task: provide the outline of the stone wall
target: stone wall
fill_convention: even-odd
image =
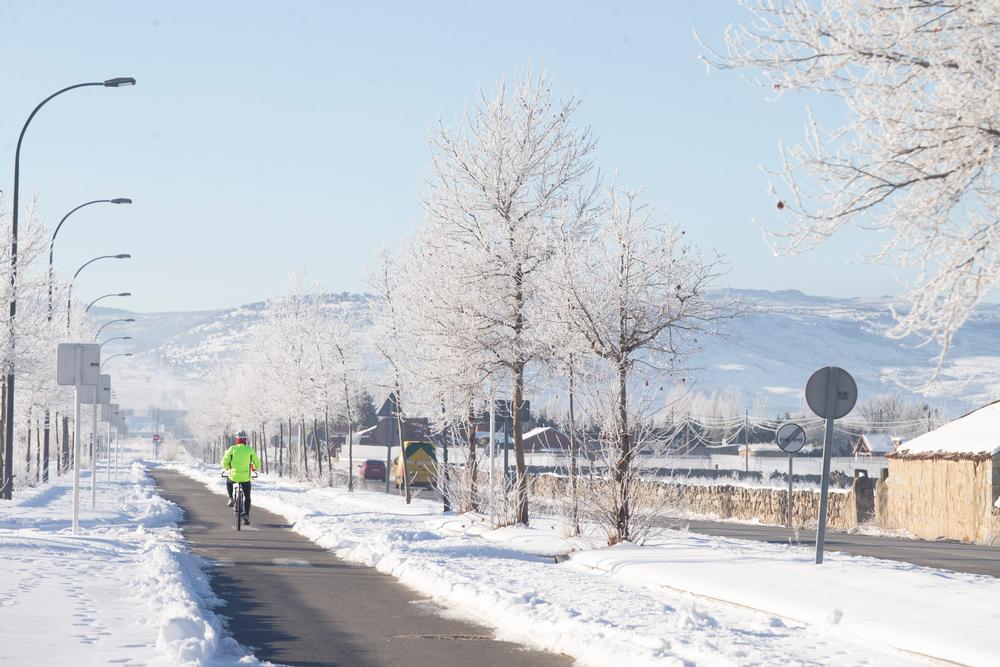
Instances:
[[[771,525],[786,525],[787,490],[727,484],[695,485],[671,482],[656,482],[655,486],[664,502],[666,514],[702,516],[706,518],[725,520],[731,519],[753,521]],[[849,491],[833,491],[829,494],[827,527],[836,530],[848,530],[872,518],[874,504],[874,480],[859,476]],[[793,490],[793,525],[797,528],[815,528],[818,522],[820,493],[814,490]],[[551,499],[565,494],[565,478],[546,475],[533,479],[533,492],[536,497]],[[580,493],[587,493],[587,480],[581,479]]]
[[[903,529],[920,538],[929,539],[945,538],[984,544],[996,543],[1000,538],[1000,513],[993,506],[1000,491],[1000,457],[939,457],[909,458],[897,457],[889,459],[889,477],[877,494],[876,517],[879,526],[892,529]]]

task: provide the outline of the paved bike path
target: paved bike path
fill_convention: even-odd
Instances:
[[[217,612],[228,620],[229,632],[260,659],[295,666],[340,665],[350,667],[388,666],[425,667],[567,667],[573,662],[565,656],[525,650],[515,644],[494,640],[488,628],[439,616],[431,604],[397,582],[393,577],[363,566],[348,563],[291,530],[284,518],[259,508],[251,509],[252,526],[237,533],[233,511],[225,505],[225,497],[209,491],[203,484],[176,472],[160,469],[151,471],[161,495],[185,509],[185,519],[181,527],[192,552],[217,564],[210,573],[211,589],[226,605]]]
[[[931,541],[871,535],[851,534],[830,531],[826,534],[825,547],[827,552],[838,551],[854,555],[901,561],[927,567],[1000,577],[1000,548],[945,540]],[[669,518],[662,520],[660,524],[672,528],[687,529],[692,532],[716,536],[784,544],[792,542],[810,546],[815,544],[816,530],[801,530],[796,533],[789,528],[728,522],[706,521]]]

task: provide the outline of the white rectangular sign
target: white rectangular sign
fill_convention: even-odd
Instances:
[[[98,384],[91,386],[85,386],[81,389],[80,396],[80,403],[89,405],[96,403],[100,405],[110,404],[110,375],[106,374],[100,374]],[[95,391],[97,397],[95,402]]]
[[[59,343],[57,349],[57,385],[77,385],[77,353],[79,350],[81,376],[79,384],[92,387],[98,383],[100,372],[100,345],[96,343],[80,343]]]

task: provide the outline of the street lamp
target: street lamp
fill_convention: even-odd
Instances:
[[[88,312],[93,305],[102,299],[114,296],[121,297],[129,297],[132,295],[131,292],[122,292],[118,293],[111,293],[103,295],[92,301],[85,309],[85,313]]]
[[[62,226],[71,215],[77,211],[87,206],[99,203],[122,204],[132,204],[132,199],[128,198],[114,198],[112,199],[102,199],[89,201],[74,208],[67,213],[61,220],[56,227],[52,235],[50,243],[49,264],[48,305],[48,321],[51,322],[53,313],[53,283],[54,271],[53,267],[54,251],[54,244],[57,236]]]
[[[109,361],[117,357],[132,357],[134,353],[119,353],[109,356],[108,358],[104,359],[102,363],[102,367],[106,366]]]
[[[120,319],[116,319],[112,320],[100,326],[95,335],[95,342],[100,335],[101,331],[107,326],[114,323],[120,322],[131,323],[135,322],[135,318],[124,318]]]
[[[121,254],[100,256],[90,260],[82,265],[74,274],[72,279],[69,282],[67,293],[67,335],[70,331],[71,303],[71,293],[73,284],[75,280],[79,275],[82,270],[92,263],[102,259],[114,258],[115,259],[126,259],[131,258],[131,254]]]
[[[57,236],[62,226],[73,213],[87,206],[98,203],[123,204],[132,204],[131,198],[117,197],[119,198],[92,200],[79,205],[68,212],[60,221],[53,232],[50,242],[48,282],[48,302],[47,323],[51,325],[53,314],[54,262],[54,244]],[[44,452],[43,481],[47,481],[48,473],[48,445],[50,437],[49,409],[46,407],[44,423]]]
[[[116,340],[130,340],[133,338],[130,336],[121,336],[117,337],[113,337],[106,340],[100,343],[100,347],[103,348],[103,345],[109,342]]]
[[[11,239],[11,256],[9,322],[8,330],[9,340],[9,352],[11,361],[6,378],[6,409],[3,476],[0,480],[0,498],[8,500],[12,498],[12,489],[15,391],[14,380],[15,337],[17,266],[18,235],[20,154],[24,135],[31,122],[40,109],[53,98],[74,89],[93,86],[101,86],[113,88],[135,85],[136,81],[133,77],[117,77],[100,82],[89,82],[72,85],[59,90],[42,100],[32,111],[25,122],[18,137],[15,153]]]

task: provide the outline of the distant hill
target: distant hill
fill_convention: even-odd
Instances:
[[[889,309],[892,299],[849,299],[809,296],[798,291],[722,290],[719,295],[737,297],[751,308],[749,314],[731,323],[722,336],[705,338],[691,365],[697,369],[690,378],[702,392],[736,385],[748,401],[760,392],[768,396],[771,412],[799,409],[804,383],[813,370],[828,363],[842,366],[856,377],[862,398],[894,391],[911,399],[926,401],[955,417],[1000,395],[1000,304],[986,304],[980,307],[958,336],[938,386],[924,394],[915,390],[933,371],[932,351],[887,338],[884,333],[893,324]],[[131,335],[134,358],[113,360],[111,369],[121,403],[141,408],[155,402],[163,407],[185,407],[204,378],[220,364],[235,362],[244,348],[254,326],[267,317],[271,306],[266,301],[223,310],[167,313],[132,313],[122,310],[93,308],[93,318],[100,322],[119,317],[136,317],[135,325],[115,325],[115,335]],[[325,307],[344,311],[366,327],[368,295],[343,293],[324,295]],[[107,353],[129,349],[124,343]]]

